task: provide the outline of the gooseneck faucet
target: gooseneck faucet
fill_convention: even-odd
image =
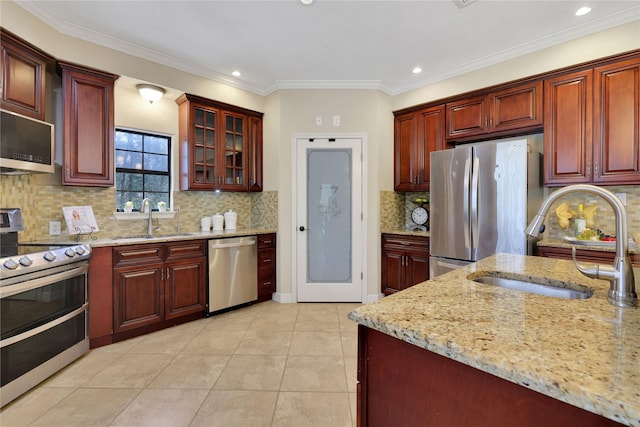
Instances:
[[[148,221],[147,232],[147,236],[151,236],[153,233],[152,214],[152,210],[150,204],[150,202],[148,198],[144,198],[142,201],[141,208],[141,212],[143,213],[148,212]],[[146,207],[147,210],[145,210],[145,205]]]
[[[613,266],[601,264],[585,265],[577,262],[575,254],[575,247],[571,248],[575,266],[583,274],[589,277],[607,280],[611,283],[608,293],[608,300],[613,304],[620,307],[638,307],[638,301],[635,286],[633,270],[628,251],[628,236],[626,211],[619,198],[609,191],[597,186],[585,184],[578,184],[565,187],[555,192],[544,200],[536,215],[525,231],[528,236],[537,237],[544,231],[544,220],[550,207],[557,199],[570,193],[585,192],[601,196],[613,209],[615,214],[616,236],[616,254]]]

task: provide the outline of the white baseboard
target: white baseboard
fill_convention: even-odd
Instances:
[[[367,295],[367,301],[366,299],[365,303],[372,303],[377,301],[383,297],[383,295],[381,294],[371,294]]]
[[[293,295],[290,293],[281,293],[277,292],[273,294],[272,299],[277,302],[280,303],[294,303],[298,302],[293,299]]]

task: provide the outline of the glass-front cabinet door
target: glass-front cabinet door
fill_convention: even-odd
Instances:
[[[179,107],[180,190],[261,191],[262,171],[262,113],[241,108],[188,94],[184,94],[175,100]]]
[[[225,126],[224,155],[224,187],[229,189],[238,188],[241,190],[247,190],[247,184],[245,176],[245,158],[244,154],[246,150],[246,116],[229,113],[223,113]]]
[[[214,185],[218,183],[218,175],[216,165],[216,124],[218,113],[217,111],[203,108],[194,107],[194,136],[193,151],[194,161],[193,165],[194,169],[193,179],[194,183],[201,184],[209,184]]]

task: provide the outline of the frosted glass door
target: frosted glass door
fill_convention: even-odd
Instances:
[[[358,245],[361,225],[361,178],[360,140],[313,140],[302,144],[304,148],[298,154],[300,171],[298,183],[299,209],[298,217],[300,224],[298,231],[298,262],[299,272],[298,301],[361,301],[360,263],[359,258],[360,249]]]

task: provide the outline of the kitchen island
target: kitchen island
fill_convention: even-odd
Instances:
[[[498,254],[486,259],[420,284],[350,312],[349,318],[359,323],[358,409],[360,425],[383,425],[394,420],[395,425],[448,425],[445,420],[462,420],[468,425],[537,425],[538,420],[549,425],[622,425],[640,426],[640,310],[617,308],[607,301],[608,282],[588,278],[580,274],[570,261],[506,254]],[[484,272],[498,272],[505,275],[521,275],[559,280],[569,287],[585,286],[594,290],[591,298],[570,300],[511,290],[479,283],[466,278]]]

